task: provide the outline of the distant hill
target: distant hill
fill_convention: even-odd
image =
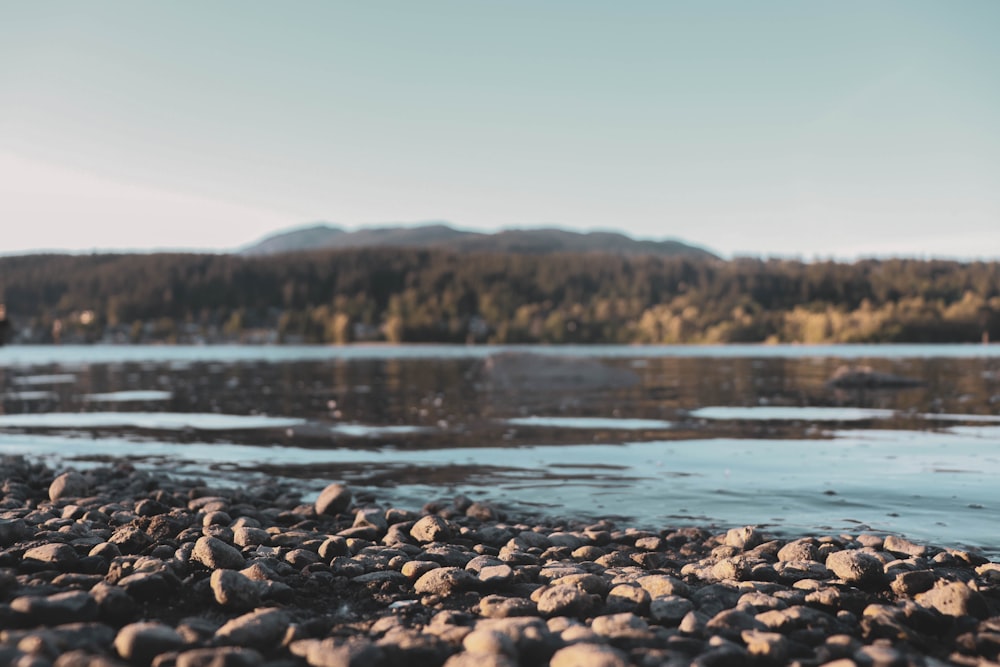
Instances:
[[[543,254],[555,252],[607,252],[632,255],[643,254],[713,258],[718,257],[707,250],[675,240],[656,241],[634,239],[620,233],[608,232],[576,232],[557,229],[511,229],[491,234],[458,230],[442,223],[431,223],[423,226],[367,228],[349,232],[333,225],[321,224],[280,232],[241,249],[240,254],[252,256],[271,255],[309,250],[372,247],[431,247],[473,252],[503,252],[533,254]]]

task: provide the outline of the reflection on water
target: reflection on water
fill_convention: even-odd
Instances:
[[[894,416],[893,411],[873,409],[840,407],[809,407],[773,406],[739,407],[711,406],[690,411],[690,416],[703,419],[720,420],[734,419],[739,420],[791,420],[821,422],[856,421],[875,419],[885,419]]]
[[[595,430],[657,430],[668,429],[672,427],[672,423],[667,421],[647,419],[625,419],[590,417],[554,417],[533,416],[529,417],[507,419],[506,423],[517,426],[525,426],[532,427]]]
[[[757,346],[685,348],[532,348],[534,354],[556,354],[557,361],[515,360],[500,377],[484,359],[496,349],[410,346],[397,348],[3,348],[0,353],[0,451],[87,462],[126,459],[191,475],[243,483],[249,475],[269,473],[296,479],[304,491],[315,493],[333,478],[374,488],[388,501],[418,506],[430,498],[457,492],[489,497],[512,507],[583,516],[621,516],[650,527],[682,523],[765,524],[782,531],[897,531],[916,538],[997,549],[996,519],[1000,498],[994,482],[1000,470],[1000,367],[999,346],[766,348]],[[826,383],[845,359],[926,383],[901,389],[835,388]],[[558,382],[532,377],[533,368],[551,370]]]

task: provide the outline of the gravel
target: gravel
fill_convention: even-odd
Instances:
[[[509,520],[500,508],[463,497],[429,503],[420,512],[384,506],[335,482],[313,503],[303,503],[295,488],[271,480],[246,489],[225,489],[124,466],[56,471],[17,456],[0,460],[0,664],[37,667],[190,667],[461,666],[796,665],[801,667],[891,665],[924,667],[994,664],[1000,661],[1000,566],[975,553],[912,542],[900,536],[863,533],[778,539],[751,525],[717,533],[690,527],[652,531],[554,518]]]

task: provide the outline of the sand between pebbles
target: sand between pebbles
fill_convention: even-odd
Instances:
[[[334,483],[312,504],[304,504],[291,486],[266,481],[244,489],[223,489],[121,466],[81,471],[55,471],[19,457],[0,460],[0,663],[24,667],[103,667],[113,665],[154,665],[158,667],[299,666],[496,666],[531,665],[615,667],[621,665],[995,665],[1000,653],[1000,566],[974,553],[915,544],[899,537],[864,534],[773,539],[750,526],[715,535],[695,527],[649,531],[552,518],[521,523],[489,505],[462,498],[427,504],[420,512],[386,507]]]

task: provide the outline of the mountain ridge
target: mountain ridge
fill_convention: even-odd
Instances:
[[[544,254],[556,252],[606,252],[631,255],[644,254],[706,258],[719,258],[716,254],[704,248],[674,239],[661,240],[636,239],[622,233],[609,231],[579,232],[556,228],[508,228],[494,233],[476,232],[457,229],[444,222],[433,221],[415,226],[390,225],[364,228],[352,231],[327,223],[320,223],[278,231],[239,249],[238,254],[249,256],[262,256],[316,250],[374,247],[409,247],[445,248],[461,252],[499,252],[533,254]]]

